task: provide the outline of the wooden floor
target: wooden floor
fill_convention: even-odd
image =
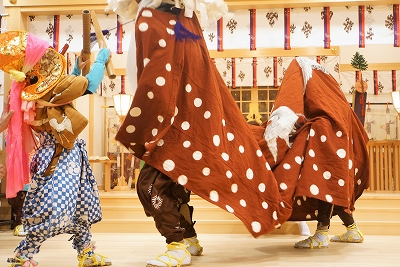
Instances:
[[[267,235],[257,239],[247,234],[203,234],[198,237],[204,249],[204,256],[192,257],[192,267],[257,267],[272,266],[325,267],[329,266],[352,267],[379,267],[400,266],[400,252],[399,248],[400,236],[380,236],[376,235],[366,236],[364,243],[359,244],[331,243],[328,249],[294,249],[293,244],[305,237],[298,235]],[[115,267],[145,267],[146,261],[165,251],[164,239],[159,234],[144,234],[94,233],[93,238],[96,242],[98,253],[106,255],[112,260]],[[40,253],[34,257],[39,263],[39,267],[70,267],[77,266],[76,253],[71,247],[71,243],[67,241],[70,235],[61,235],[48,240],[43,244]],[[13,250],[22,238],[13,236],[11,231],[0,231],[0,266],[8,266],[5,259],[14,255]]]

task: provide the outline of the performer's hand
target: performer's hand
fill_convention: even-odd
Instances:
[[[4,177],[6,173],[6,169],[4,165],[0,163],[0,180]]]
[[[82,57],[83,53],[83,51],[81,51],[81,55],[79,56],[78,63],[78,67],[81,71],[88,63],[89,65],[91,61],[90,58],[84,61],[83,61]]]
[[[104,48],[109,50],[105,45],[102,40],[98,40],[98,42],[100,50]],[[109,54],[109,59],[107,60],[110,60],[112,56],[111,50]]]
[[[6,103],[4,107],[4,109],[0,118],[0,133],[7,129],[9,123],[12,115],[13,115],[14,111],[15,110],[9,110],[10,106],[9,99],[10,101],[10,97],[8,95]]]

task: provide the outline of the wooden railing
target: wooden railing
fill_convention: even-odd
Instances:
[[[369,160],[370,172],[370,187],[367,191],[376,192],[400,192],[400,140],[381,140],[379,141],[369,141],[367,145],[370,158]]]

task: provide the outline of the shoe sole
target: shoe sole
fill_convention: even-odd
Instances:
[[[345,240],[341,241],[343,240],[331,240],[333,239],[329,240],[332,242],[345,243],[361,243],[364,241],[362,240],[356,240],[352,241],[348,240],[347,241]]]

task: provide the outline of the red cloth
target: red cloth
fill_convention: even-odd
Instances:
[[[358,117],[350,107],[334,78],[315,62],[304,58],[297,58],[291,63],[286,72],[272,110],[272,114],[276,111],[286,107],[295,112],[298,118],[294,127],[297,131],[289,135],[290,149],[282,138],[278,138],[278,151],[277,162],[274,161],[265,139],[260,136],[260,128],[264,128],[272,122],[267,122],[257,130],[258,134],[257,138],[265,156],[272,168],[283,199],[293,207],[293,212],[289,220],[316,220],[317,199],[344,207],[350,212],[354,210],[354,203],[357,199],[369,185],[369,161],[367,147],[368,137]]]
[[[259,138],[254,138],[253,134],[210,58],[204,40],[195,41],[191,40],[176,41],[172,30],[177,19],[175,15],[151,9],[144,9],[139,13],[136,23],[136,36],[138,79],[138,87],[130,110],[115,138],[138,157],[206,200],[236,215],[245,225],[254,237],[270,232],[291,217],[293,197],[301,170],[300,166],[289,175],[283,174],[284,164],[275,166],[275,176],[267,162],[268,148],[262,141],[262,133],[266,125],[259,127]],[[303,156],[306,151],[306,139],[312,123],[307,123],[299,132],[296,138],[295,149],[292,148],[280,156],[283,163],[299,151]],[[196,18],[185,18],[182,13],[179,18],[183,26],[191,32],[201,36],[202,31]],[[298,113],[311,101],[302,102],[302,91],[295,101],[293,93],[285,96],[284,91],[279,93],[277,101],[278,106],[289,96],[288,103],[300,101]],[[341,193],[336,203],[342,203],[347,194]],[[359,137],[348,132],[347,128],[343,129],[345,137],[350,136]],[[304,183],[300,189],[305,194],[310,192]],[[336,126],[326,124],[328,117],[318,127],[327,127]],[[286,181],[289,190],[282,190],[280,184]],[[339,126],[348,127],[349,121],[343,121]],[[311,180],[325,182],[315,176]],[[333,195],[336,202],[336,193],[326,192]],[[285,83],[293,78],[288,76]],[[344,164],[338,160],[334,164]],[[348,119],[353,118],[347,113]],[[361,143],[358,139],[353,142]],[[328,165],[330,160],[325,159]]]

